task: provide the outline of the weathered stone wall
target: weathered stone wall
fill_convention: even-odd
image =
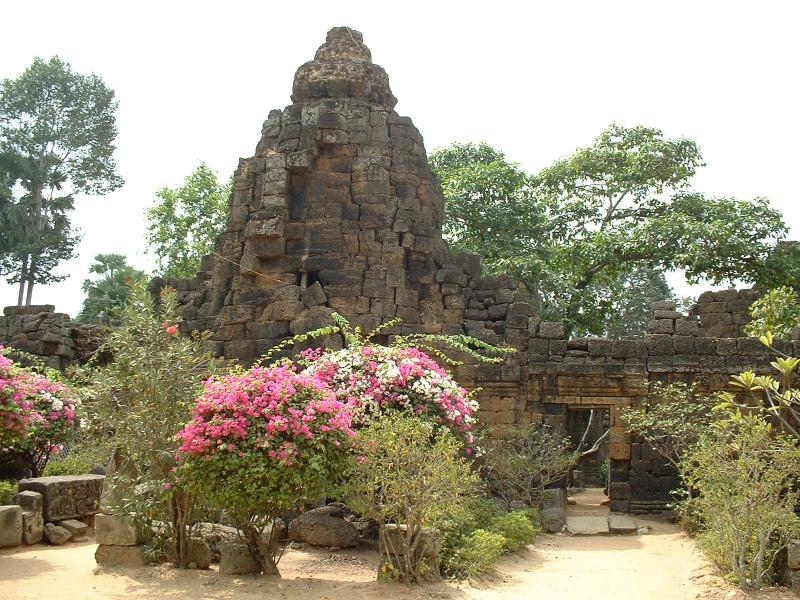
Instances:
[[[22,307],[13,306],[5,307],[0,320],[0,345],[8,345],[38,357],[47,365],[56,369],[63,369],[72,364],[83,362],[95,352],[105,339],[105,328],[97,326],[75,324],[66,313],[56,313],[54,305],[31,305]]]
[[[291,106],[270,112],[253,157],[240,160],[230,201],[227,227],[194,279],[152,280],[154,294],[166,284],[177,289],[182,308],[181,332],[209,330],[214,352],[248,363],[288,336],[329,324],[334,310],[367,331],[396,316],[403,320],[384,334],[426,333],[465,334],[518,350],[501,365],[468,364],[457,367],[455,377],[468,388],[481,387],[479,418],[497,436],[511,424],[543,423],[565,427],[572,407],[609,409],[612,507],[616,510],[648,511],[664,507],[675,476],[642,444],[626,435],[619,408],[642,403],[652,381],[688,381],[709,392],[727,387],[730,376],[745,369],[768,370],[770,358],[757,340],[739,336],[755,292],[731,290],[704,294],[688,316],[679,314],[672,303],[656,303],[647,334],[640,339],[566,338],[564,324],[540,320],[525,288],[510,277],[482,277],[480,256],[452,255],[442,238],[443,200],[440,185],[428,164],[422,138],[410,119],[398,114],[385,70],[373,63],[360,33],[344,27],[331,30],[314,58],[296,71]],[[0,339],[63,364],[80,346],[81,333],[51,309],[42,316],[11,311],[0,324]]]
[[[344,27],[332,29],[313,60],[301,66],[295,76],[291,106],[269,114],[253,157],[241,160],[236,174],[227,229],[195,279],[166,281],[177,289],[184,304],[182,331],[211,330],[216,353],[248,362],[288,336],[327,324],[334,310],[366,330],[397,316],[403,322],[385,333],[465,333],[496,344],[505,344],[519,350],[502,365],[466,365],[456,368],[457,379],[468,388],[481,387],[479,417],[495,435],[511,424],[538,422],[564,426],[571,406],[609,408],[613,507],[618,510],[648,510],[662,506],[675,478],[648,450],[626,434],[618,413],[621,407],[643,402],[652,380],[689,380],[710,391],[726,387],[730,375],[747,368],[767,369],[769,358],[756,340],[741,337],[749,303],[758,295],[748,290],[705,293],[690,315],[680,315],[670,303],[656,305],[647,335],[638,340],[566,339],[564,324],[540,321],[524,287],[509,277],[481,277],[481,257],[451,254],[442,238],[443,202],[440,184],[428,165],[422,138],[410,119],[397,114],[386,72],[373,62],[360,33]],[[153,292],[166,282],[154,279]]]

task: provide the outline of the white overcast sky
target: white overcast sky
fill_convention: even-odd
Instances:
[[[76,315],[82,298],[80,286],[93,256],[100,252],[122,252],[140,269],[153,267],[144,242],[144,213],[159,186],[177,184],[203,160],[227,178],[241,156],[251,156],[268,111],[288,105],[295,68],[312,57],[331,26],[347,25],[362,32],[376,62],[388,70],[399,113],[412,117],[430,150],[457,141],[488,141],[532,172],[590,142],[609,123],[660,127],[670,136],[688,136],[700,144],[708,165],[695,180],[695,188],[712,195],[767,196],[784,214],[794,237],[800,237],[800,210],[797,199],[800,128],[800,3],[792,1],[565,1],[491,2],[445,1],[299,2],[178,1],[96,2],[38,0],[3,2],[0,42],[0,78],[16,77],[37,57],[58,55],[79,72],[95,72],[116,92],[119,104],[116,160],[127,185],[109,196],[80,198],[73,218],[83,235],[78,258],[59,268],[71,277],[61,284],[35,288],[33,302],[55,304],[60,311]],[[0,306],[16,303],[16,289],[0,282]]]

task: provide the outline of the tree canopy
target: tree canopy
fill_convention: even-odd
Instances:
[[[95,255],[94,262],[90,267],[89,273],[95,277],[84,280],[82,288],[86,295],[80,312],[77,320],[85,323],[110,321],[120,319],[131,289],[131,285],[146,278],[146,273],[127,264],[126,256],[111,253]]]
[[[124,182],[116,173],[114,140],[117,135],[114,94],[96,74],[83,75],[72,71],[69,64],[54,56],[48,62],[38,57],[19,78],[3,80],[0,84],[0,152],[3,156],[0,168],[0,207],[3,230],[11,232],[0,250],[0,272],[9,276],[9,283],[20,283],[19,302],[30,304],[34,284],[55,282],[64,278],[53,273],[53,269],[61,261],[72,257],[79,236],[73,231],[68,215],[74,207],[74,195],[80,193],[102,195],[120,187]]]
[[[230,182],[224,184],[220,182],[215,172],[203,162],[176,188],[164,187],[156,192],[159,201],[147,211],[148,225],[147,242],[156,254],[161,275],[192,278],[199,269],[201,259],[212,251],[217,238],[224,228],[227,216],[227,201],[231,188]]]
[[[606,333],[623,296],[626,281],[637,269],[661,274],[664,270],[683,269],[689,282],[707,279],[714,283],[741,281],[757,283],[768,274],[777,279],[788,277],[793,259],[787,250],[779,262],[776,258],[776,243],[788,232],[781,215],[764,199],[709,198],[691,188],[690,179],[704,164],[699,148],[691,139],[667,139],[660,130],[643,127],[628,128],[612,125],[590,145],[532,175],[507,160],[502,152],[486,144],[458,144],[432,153],[431,163],[442,182],[445,199],[445,235],[455,250],[483,254],[488,272],[508,272],[522,279],[537,300],[545,317],[564,320],[573,331],[583,333]]]

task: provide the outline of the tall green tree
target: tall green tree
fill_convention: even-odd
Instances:
[[[646,332],[647,324],[651,319],[652,303],[658,301],[669,301],[680,302],[673,290],[667,281],[663,271],[635,267],[631,272],[625,275],[616,283],[608,288],[607,292],[612,304],[612,309],[606,321],[606,328],[603,334],[607,337],[614,339],[630,337],[640,337]]]
[[[85,296],[78,320],[85,323],[107,321],[120,319],[129,296],[132,285],[146,278],[146,273],[129,265],[124,254],[97,254],[89,270],[91,278],[85,280],[82,286]]]
[[[0,84],[0,151],[14,159],[18,183],[24,192],[11,199],[17,219],[23,215],[11,249],[4,249],[0,266],[11,282],[19,284],[18,304],[30,304],[34,286],[64,279],[52,273],[59,261],[71,258],[78,237],[72,230],[68,214],[74,207],[74,195],[79,193],[102,195],[120,187],[124,182],[115,172],[114,143],[117,133],[115,114],[117,106],[113,93],[96,74],[85,75],[73,72],[69,64],[54,56],[48,62],[38,57],[19,78],[3,80]]]
[[[607,329],[616,305],[609,290],[619,292],[635,269],[659,272],[683,268],[690,283],[706,278],[715,283],[741,281],[757,283],[770,268],[774,278],[787,276],[798,262],[774,260],[776,244],[788,231],[780,213],[772,209],[766,199],[709,198],[690,189],[690,179],[704,163],[697,145],[689,139],[667,139],[660,130],[643,127],[626,128],[612,125],[587,147],[531,176],[506,159],[502,152],[487,145],[460,144],[432,153],[431,164],[441,179],[445,198],[445,234],[455,249],[484,254],[488,272],[508,272],[520,277],[540,303],[545,317],[564,320],[575,333],[602,333]]]
[[[192,277],[198,272],[201,259],[213,250],[217,238],[223,231],[227,217],[228,199],[231,189],[231,182],[221,184],[215,172],[202,162],[184,181],[180,186],[174,188],[164,187],[156,192],[159,201],[147,211],[148,223],[147,242],[157,256],[159,268],[163,276]]]

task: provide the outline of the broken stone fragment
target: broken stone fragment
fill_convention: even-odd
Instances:
[[[122,546],[101,544],[97,548],[95,555],[95,559],[98,565],[121,567],[135,567],[144,566],[150,563],[145,554],[143,546]]]
[[[46,523],[43,528],[44,536],[48,542],[54,545],[62,545],[68,542],[72,536],[72,533],[67,529],[52,523]]]
[[[237,575],[255,573],[261,573],[261,565],[255,560],[246,544],[240,543],[224,543],[219,546],[220,556],[219,573],[223,575]]]
[[[57,525],[65,529],[70,532],[72,541],[80,542],[86,540],[88,533],[88,526],[83,522],[72,519],[58,522]]]
[[[132,546],[140,544],[144,541],[137,528],[129,520],[116,516],[103,514],[99,514],[95,516],[94,528],[95,526],[95,537],[98,544],[128,546]]]
[[[0,506],[0,547],[13,547],[22,544],[23,524],[23,517],[21,507],[16,505],[8,505],[4,506]]]
[[[29,545],[41,542],[43,538],[43,530],[44,524],[41,511],[37,512],[27,511],[23,510],[22,515],[22,543]]]

